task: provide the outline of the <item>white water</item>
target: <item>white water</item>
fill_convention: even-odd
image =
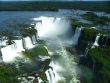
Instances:
[[[39,37],[42,38],[43,37],[44,39],[44,37],[48,38],[46,37],[51,38],[49,37],[54,38],[55,38],[59,35],[63,34],[64,33],[68,30],[68,27],[70,27],[70,21],[68,20],[62,19],[64,18],[54,17],[46,17],[42,16],[38,18],[33,18],[34,21],[37,21],[36,25],[38,32]],[[39,20],[41,21],[43,22],[39,22]]]
[[[79,80],[77,78],[77,72],[79,71],[76,70],[77,64],[74,60],[74,55],[72,55],[66,51],[65,47],[64,49],[64,44],[62,43],[63,42],[58,40],[54,43],[58,43],[57,44],[60,48],[61,49],[57,49],[57,53],[58,51],[60,58],[59,56],[59,60],[55,59],[57,60],[51,62],[50,65],[53,69],[53,72],[51,69],[46,71],[46,74],[49,81],[49,83],[57,83],[62,82],[63,83],[67,83],[68,80],[68,83],[79,83]],[[56,52],[52,51],[50,51],[54,53]],[[56,55],[52,55],[53,57]],[[55,44],[50,43],[53,45]],[[69,80],[67,79],[70,78]]]
[[[30,49],[34,47],[34,45],[32,43],[31,39],[29,37],[25,37],[27,38],[23,38],[25,39],[26,47],[26,48]]]
[[[13,60],[17,57],[22,57],[19,53],[23,51],[24,51],[23,44],[22,43],[22,39],[20,40],[14,40],[15,43],[11,45],[9,45],[5,47],[1,48],[2,57],[4,62],[8,62],[15,61]],[[33,48],[35,45],[33,45],[30,38],[28,37],[26,37],[25,39],[24,37],[26,48],[29,49]],[[35,39],[33,39],[34,44],[35,43]]]
[[[79,36],[80,38],[81,28],[76,28],[74,36],[72,37],[73,45],[74,46],[76,46],[78,42]]]
[[[94,47],[95,46],[99,46],[98,42],[100,38],[100,34],[99,33],[96,37],[95,41],[92,47],[93,49]]]
[[[18,54],[16,52],[16,47],[15,49],[14,44],[7,46],[1,49],[3,61],[6,62],[12,61],[14,58],[18,56]]]
[[[37,18],[32,19],[36,21],[36,27],[38,31],[38,35],[47,42],[48,45],[47,46],[49,53],[51,53],[51,56],[52,57],[56,56],[54,55],[52,55],[53,54],[57,52],[59,53],[60,57],[60,61],[56,59],[54,60],[56,61],[51,61],[50,66],[53,68],[48,70],[47,69],[46,74],[47,78],[49,82],[50,83],[60,83],[58,82],[65,83],[77,83],[80,81],[78,80],[77,79],[77,72],[76,67],[77,63],[74,60],[74,55],[69,54],[64,47],[65,45],[66,47],[66,42],[68,45],[70,41],[65,37],[65,40],[60,40],[59,35],[62,35],[66,33],[70,27],[70,22],[64,18],[52,17],[41,17]],[[78,28],[75,33],[75,37],[73,38],[77,39],[73,41],[77,42],[80,35],[81,29],[82,28]],[[42,23],[38,21],[38,20],[42,21]],[[70,78],[68,81],[69,76]]]
[[[77,63],[74,60],[74,55],[69,54],[64,47],[66,46],[65,43],[69,44],[65,41],[69,41],[68,42],[70,41],[65,37],[64,43],[63,40],[60,40],[59,35],[62,35],[66,33],[70,27],[70,23],[69,20],[65,19],[65,18],[49,17],[39,17],[41,18],[37,18],[37,20],[42,20],[42,23],[37,24],[39,23],[37,21],[36,26],[36,27],[38,31],[38,35],[43,39],[43,38],[46,39],[47,43],[50,44],[51,44],[52,48],[49,46],[46,47],[51,48],[48,50],[52,53],[55,53],[57,51],[59,53],[60,57],[61,58],[59,58],[61,62],[60,62],[57,60],[53,62],[53,60],[50,64],[50,65],[53,69],[54,70],[50,69],[47,71],[46,72],[47,77],[49,81],[49,83],[55,83],[62,82],[64,83],[68,81],[68,82],[69,83],[75,83],[80,82],[77,79],[77,72],[76,67]],[[22,56],[17,53],[20,52],[24,50],[22,44],[22,40],[16,40],[15,42],[16,46],[14,46],[14,44],[7,46],[1,49],[3,55],[2,55],[4,62],[9,62],[14,60],[17,56]],[[28,37],[26,37],[25,39],[24,37],[26,48],[29,48],[30,49],[34,47],[34,45],[32,43],[30,38]],[[56,51],[51,51],[50,49],[55,49],[55,47],[57,48]],[[51,43],[48,41],[52,39]],[[68,79],[70,76],[71,78],[68,80]],[[79,28],[78,30],[77,32],[79,32]],[[78,36],[78,34],[76,33],[77,35],[75,36]],[[52,57],[54,56],[52,55],[51,55]],[[34,20],[36,21],[35,18]],[[78,39],[77,37],[76,39]],[[76,43],[76,40],[75,41]]]

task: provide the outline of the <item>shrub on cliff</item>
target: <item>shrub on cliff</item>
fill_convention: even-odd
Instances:
[[[48,51],[44,46],[38,46],[31,49],[28,49],[24,52],[25,56],[29,57],[30,58],[34,58],[38,56],[38,55],[45,56],[49,56]]]

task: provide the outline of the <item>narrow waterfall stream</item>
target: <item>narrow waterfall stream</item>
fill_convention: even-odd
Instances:
[[[99,33],[96,37],[95,42],[93,44],[92,48],[96,47],[94,46],[99,46],[99,43],[98,42],[100,38],[100,34]]]
[[[96,37],[94,44],[95,46],[99,46],[98,41],[100,37],[99,33]]]
[[[72,37],[73,45],[76,46],[78,42],[79,36],[80,38],[81,28],[76,28],[75,33],[76,34]]]

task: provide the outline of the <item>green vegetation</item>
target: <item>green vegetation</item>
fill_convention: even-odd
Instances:
[[[36,42],[37,40],[37,30],[36,30],[34,25],[32,25],[23,23],[21,24],[17,24],[17,25],[20,30],[20,32],[22,36],[22,39],[24,37],[28,37],[26,36],[30,37],[32,44],[35,44],[33,42],[33,38],[32,38],[34,35]]]
[[[82,75],[80,79],[81,81],[81,83],[93,83],[93,78],[94,76],[93,71],[90,71],[92,70],[87,67],[82,65],[81,67],[80,65],[80,67],[82,71]]]
[[[8,31],[3,31],[1,32],[0,30],[0,37],[2,41],[4,36],[6,40],[7,38],[7,45],[10,45],[14,43],[12,40],[13,40],[13,33]]]
[[[82,15],[83,18],[87,20],[91,21],[96,25],[107,25],[108,22],[110,22],[110,18],[109,18],[105,16],[99,16],[92,12],[87,12],[86,14]]]
[[[80,27],[78,28],[83,27],[88,28],[96,26],[93,24],[89,24],[80,22],[77,20],[73,20],[71,24],[73,28],[75,28]]]
[[[48,51],[44,46],[38,46],[36,47],[35,47],[31,49],[28,50],[28,48],[24,53],[25,55],[30,58],[35,58],[35,57],[40,55],[43,56],[49,56]]]
[[[109,50],[110,52],[110,47],[108,48],[103,48],[97,47],[89,50],[89,55],[92,59],[93,61],[100,62],[100,64],[102,64],[104,68],[106,68],[110,70],[110,66],[108,66],[110,63],[110,54]]]
[[[17,24],[20,29],[22,36],[25,37],[27,36],[32,37],[34,35],[36,35],[37,31],[34,27],[29,24],[23,24],[25,23],[21,24]]]
[[[82,80],[81,78],[82,83],[92,83],[94,80],[94,83],[109,83],[110,79],[110,66],[109,68],[110,60],[110,53],[109,40],[108,31],[106,30],[99,30],[87,28],[84,28],[81,33],[81,36],[79,38],[78,45],[77,47],[79,51],[80,49],[82,53],[84,53],[86,48],[90,49],[89,50],[87,55],[86,56],[86,57],[81,58],[81,64],[85,65],[86,68],[87,66],[87,73],[84,73]],[[98,42],[100,46],[99,47],[91,48],[91,47],[95,41],[96,37],[100,32],[100,35],[101,33],[100,38]],[[92,75],[92,71],[93,73],[95,75]],[[90,14],[94,16],[96,15]],[[82,69],[84,69],[83,67]]]
[[[0,64],[0,83],[17,83],[16,74],[15,69],[13,69],[10,65],[4,64]]]
[[[72,27],[75,28],[79,27],[80,28],[81,27],[88,28],[96,26],[96,25],[91,23],[91,24],[79,22],[77,19],[72,19],[71,22]]]
[[[99,30],[87,28],[85,28],[81,31],[81,35],[80,35],[77,48],[79,49],[83,52],[88,45],[89,43],[89,47],[95,42],[96,36],[100,33],[102,35],[107,35],[108,34],[108,30]]]
[[[79,1],[71,2],[73,1],[69,2],[71,1],[67,2],[63,1],[64,2],[57,1],[53,1],[55,2],[51,1],[47,2],[49,1],[43,1],[39,2],[41,1],[34,2],[36,1],[31,1],[25,2],[21,1],[23,2],[0,2],[0,9],[1,11],[6,10],[4,11],[9,10],[7,11],[11,10],[10,11],[16,10],[14,11],[23,11],[25,10],[30,11],[37,10],[46,11],[44,10],[49,11],[57,11],[59,9],[79,9],[88,10],[101,11],[110,12],[110,5],[109,7],[110,2],[109,1],[107,2],[108,1],[102,2],[104,1],[100,2],[102,1],[98,2],[100,1],[96,2],[92,1],[87,2],[89,1],[82,2],[84,1]]]
[[[109,83],[110,79],[110,65],[109,67],[110,61],[110,54],[109,50],[110,52],[110,47],[106,48],[96,47],[97,48],[90,49],[88,54],[90,58],[91,58],[93,63],[94,63],[96,67],[99,65],[100,65],[100,66],[96,72],[98,72],[96,73],[100,75],[100,79],[99,83]]]
[[[102,32],[99,30],[94,29],[84,28],[81,33],[81,37],[80,35],[77,48],[81,50],[83,53],[85,49],[88,45],[89,43],[90,47],[94,42],[97,34]]]

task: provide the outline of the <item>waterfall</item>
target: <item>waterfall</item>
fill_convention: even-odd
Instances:
[[[61,78],[59,74],[58,75],[58,71],[62,70],[62,68],[57,64],[56,64],[52,61],[50,64],[50,67],[51,65],[52,69],[50,69],[45,72],[48,80],[49,82],[50,83],[55,83],[59,81],[60,79],[61,81]]]
[[[59,82],[64,83],[77,83],[80,81],[77,78],[77,72],[76,68],[77,64],[74,60],[74,56],[69,54],[64,47],[66,47],[65,42],[67,45],[70,44],[69,40],[67,39],[68,37],[64,35],[67,34],[68,30],[70,30],[71,29],[70,22],[68,19],[61,17],[63,18],[55,17],[47,17],[41,16],[41,17],[34,19],[36,18],[32,19],[36,22],[36,27],[38,31],[38,36],[42,39],[43,39],[47,42],[47,46],[50,53],[51,52],[53,54],[57,52],[58,52],[59,56],[60,56],[58,60],[56,58],[55,61],[51,61],[49,66],[53,67],[51,68],[53,69],[50,69],[45,72],[48,80],[49,82],[47,83],[61,83]],[[77,28],[75,32],[75,34],[73,38],[75,46],[77,44],[80,34],[82,28]],[[71,77],[70,80],[67,80],[67,78],[68,78]],[[42,23],[37,21],[40,20],[42,21]],[[62,37],[65,36],[65,38],[64,39],[60,37]],[[54,55],[50,56],[53,57],[54,57]],[[63,44],[62,41],[64,42]]]
[[[5,47],[1,48],[1,51],[0,52],[2,52],[0,54],[2,54],[2,57],[4,62],[10,62],[10,61],[13,61],[13,59],[19,55],[18,52],[21,52],[24,51],[24,49],[30,49],[30,48],[33,48],[35,46],[32,44],[31,39],[29,37],[23,38],[21,40],[14,40],[14,43]],[[33,38],[33,41],[36,42],[35,38]],[[1,56],[1,55],[0,55]]]
[[[50,71],[48,70],[44,73],[46,73],[46,76],[49,83],[51,83],[51,78]]]
[[[38,18],[33,18],[34,21],[37,21],[35,29],[36,27],[38,31],[38,36],[41,38],[45,37],[49,37],[53,38],[63,34],[66,33],[69,28],[67,27],[70,27],[70,22],[71,21],[67,20],[57,17],[46,17],[42,16]],[[39,22],[40,19],[41,22]]]
[[[23,38],[23,46],[25,50],[26,48],[29,49],[34,47],[34,45],[32,43],[33,39],[32,42],[30,37],[25,37],[27,38]]]
[[[49,69],[45,72],[49,83],[55,83],[55,77],[54,73],[52,69]]]
[[[28,37],[25,38],[23,38],[19,40],[13,40],[13,44],[9,45],[4,46],[6,47],[1,48],[0,53],[0,57],[1,61],[3,59],[4,62],[9,62],[14,60],[16,56],[17,58],[19,54],[17,53],[20,52],[24,51],[24,49],[29,49],[34,47],[35,45],[33,45],[30,38]],[[33,37],[33,43],[35,44],[36,40],[34,36]],[[21,57],[20,55],[19,57]]]
[[[95,46],[99,46],[98,42],[100,38],[100,34],[99,33],[96,37],[95,41],[92,47],[93,49],[94,47]]]
[[[4,62],[8,62],[13,60],[14,58],[18,56],[16,50],[16,48],[14,48],[14,44],[10,44],[12,45],[9,45],[5,47],[1,48],[2,56]]]
[[[47,78],[49,82],[47,83],[60,83],[58,82],[64,83],[68,83],[66,82],[71,83],[80,83],[78,79],[77,78],[76,63],[74,60],[73,55],[71,56],[66,50],[61,42],[62,41],[58,42],[58,46],[60,46],[60,49],[58,51],[59,54],[59,58],[58,62],[56,58],[55,60],[57,61],[51,61],[50,66],[53,68],[48,70],[47,69],[46,74]],[[66,74],[67,77],[72,76],[70,79],[71,80],[67,80],[65,76]],[[54,54],[53,56],[55,56]],[[57,41],[56,42],[57,44]]]
[[[80,36],[81,30],[81,28],[76,28],[74,36],[72,37],[73,45],[74,46],[76,46],[78,44],[78,40]]]
[[[21,39],[19,40],[14,40],[14,41],[16,45],[16,51],[19,52],[24,51],[24,48],[26,48],[25,45],[25,41],[24,41]],[[24,47],[23,48],[23,44],[24,42]]]

